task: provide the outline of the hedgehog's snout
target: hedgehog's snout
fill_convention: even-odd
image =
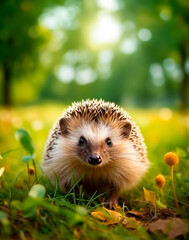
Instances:
[[[89,157],[88,162],[89,164],[93,165],[97,165],[101,163],[102,161],[102,157],[101,159],[100,155],[96,154],[93,154]]]

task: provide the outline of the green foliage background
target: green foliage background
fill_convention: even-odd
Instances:
[[[188,100],[189,48],[189,5],[187,0],[159,1],[144,1],[126,0],[110,1],[109,5],[100,0],[80,1],[76,0],[56,1],[46,0],[41,2],[26,0],[7,0],[0,3],[1,22],[0,27],[0,86],[1,90],[0,102],[6,104],[25,104],[38,103],[46,100],[53,101],[69,102],[83,98],[101,98],[126,105],[151,106],[172,106],[177,107],[183,104],[185,109]],[[94,30],[100,15],[108,16],[121,26],[119,38],[114,42],[99,44],[91,39],[90,35]],[[61,81],[61,77],[57,74],[61,66],[70,66],[75,75],[68,81]],[[88,78],[88,83],[78,83],[78,74],[87,69],[92,73],[92,79]],[[114,26],[105,26],[101,35],[113,37],[109,32],[115,31]],[[127,51],[120,50],[125,39],[131,42],[126,42]],[[147,30],[147,32],[140,36],[140,30]],[[107,54],[111,55],[111,59],[107,61]],[[132,50],[133,45],[136,50]]]

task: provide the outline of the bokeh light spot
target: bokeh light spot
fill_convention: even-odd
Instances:
[[[76,74],[76,82],[81,85],[83,85],[91,83],[95,81],[97,77],[96,71],[91,68],[90,67],[86,65],[87,66],[83,65],[85,66],[81,66],[77,69]]]
[[[165,21],[169,21],[171,19],[172,11],[169,6],[163,6],[161,10],[160,11],[160,18]]]
[[[121,7],[120,3],[118,2],[120,1],[114,0],[97,0],[97,5],[101,8],[111,11],[116,11],[120,9]]]
[[[151,65],[149,70],[152,78],[152,83],[153,81],[154,85],[158,86],[162,86],[165,82],[165,78],[163,72],[163,70],[160,64],[156,63],[155,63],[151,64]]]
[[[32,129],[33,128],[35,131],[39,131],[43,129],[44,127],[44,123],[40,120],[35,120],[31,122]]]
[[[60,28],[61,29],[74,29],[78,27],[79,26],[79,22],[76,19],[79,12],[79,8],[75,6],[66,7],[58,6],[59,7],[50,8],[44,11],[44,13],[40,16],[39,21],[40,25],[44,26],[46,28],[51,30]]]
[[[92,26],[90,34],[90,41],[93,45],[97,45],[112,44],[118,42],[119,39],[121,35],[121,27],[120,23],[109,14],[99,14],[98,19],[95,25]]]
[[[166,58],[163,62],[163,65],[166,71],[166,73],[168,76],[169,77],[174,80],[174,81],[179,82],[182,80],[183,76],[183,72],[181,68],[174,60],[175,59],[170,58]]]
[[[189,74],[189,58],[187,58],[185,64],[184,68],[186,73]]]
[[[152,36],[151,31],[145,28],[143,28],[139,30],[138,35],[138,36],[140,40],[145,42],[151,40]]]
[[[104,50],[100,51],[100,52],[98,56],[99,62],[106,63],[110,63],[112,61],[113,57],[114,56],[112,51],[108,50]]]
[[[171,109],[167,108],[162,108],[161,110],[160,108],[159,115],[162,120],[163,120],[167,121],[171,119],[173,114],[172,113]]]
[[[75,75],[75,73],[74,68],[70,65],[63,65],[61,66],[55,70],[55,74],[56,74],[59,80],[65,83],[69,83],[70,82],[74,79]]]
[[[122,52],[126,54],[133,54],[137,49],[137,41],[136,37],[131,37],[133,38],[127,38],[124,40],[123,41],[120,47],[121,52]]]

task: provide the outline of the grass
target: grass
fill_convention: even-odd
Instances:
[[[55,189],[43,175],[40,167],[44,146],[46,140],[50,129],[56,119],[60,116],[64,106],[58,105],[42,105],[40,106],[32,106],[8,109],[0,109],[0,153],[2,157],[0,160],[0,169],[5,166],[5,170],[0,179],[0,239],[111,239],[130,239],[158,239],[158,235],[151,234],[140,225],[136,227],[137,231],[133,231],[125,227],[120,223],[113,226],[106,225],[92,217],[89,213],[101,206],[96,193],[90,199],[86,199],[81,189],[79,196],[74,194],[74,188],[70,190],[67,194],[61,194],[58,190],[58,181]],[[152,206],[144,201],[143,187],[154,192],[156,196],[170,209],[174,210],[182,218],[189,219],[189,178],[188,174],[189,160],[188,147],[189,149],[189,132],[188,117],[170,109],[129,109],[128,111],[141,129],[147,145],[149,158],[151,162],[151,168],[142,181],[136,188],[129,192],[123,194],[119,201],[125,215],[129,209],[142,212],[152,212]],[[38,180],[39,184],[33,191],[33,196],[31,185],[36,184],[35,175],[30,174],[31,187],[28,184],[28,176],[26,163],[20,160],[23,156],[27,155],[26,151],[15,137],[15,131],[20,128],[24,128],[28,130],[32,137],[35,148],[35,161],[37,168]],[[180,163],[174,169],[174,177],[176,192],[180,207],[178,210],[175,206],[174,199],[171,189],[170,170],[165,164],[163,160],[164,154],[170,151],[177,152],[180,157]],[[165,176],[166,182],[162,195],[155,183],[155,178],[160,173]],[[32,167],[32,161],[29,161],[30,167]],[[166,240],[166,235],[161,238]]]

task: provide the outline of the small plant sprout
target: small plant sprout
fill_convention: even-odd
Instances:
[[[35,181],[37,184],[37,174],[35,160],[34,148],[31,136],[30,135],[25,129],[18,129],[16,132],[16,137],[20,142],[23,147],[26,151],[27,155],[23,156],[21,160],[27,163],[28,179],[29,189],[31,186],[31,182],[30,175],[35,175]],[[32,161],[33,167],[34,168],[29,167],[29,162]]]
[[[175,189],[174,185],[173,172],[173,167],[179,163],[179,158],[177,154],[173,152],[169,152],[165,154],[164,157],[164,161],[169,167],[170,165],[170,172],[172,185],[172,189],[175,200],[176,207],[179,208],[179,206],[177,198]]]
[[[166,181],[164,176],[162,174],[158,174],[156,177],[155,181],[157,186],[158,186],[160,192],[162,192],[162,188],[163,188],[165,184],[165,180]]]

